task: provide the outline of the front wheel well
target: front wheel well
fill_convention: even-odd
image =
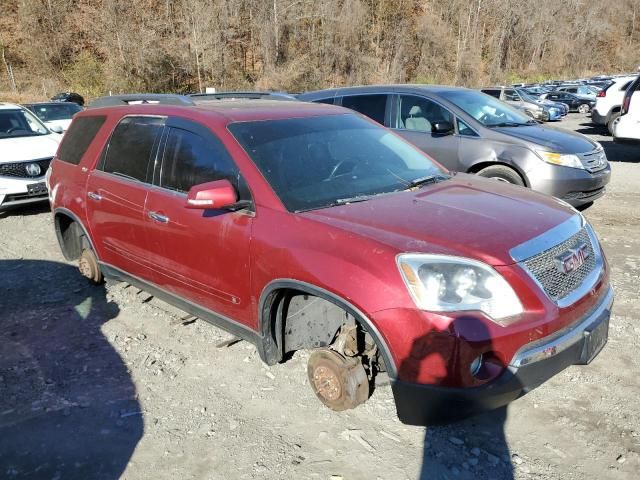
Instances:
[[[498,165],[507,167],[515,171],[520,177],[523,181],[525,186],[530,187],[528,180],[526,177],[518,168],[511,164],[505,162],[497,161],[489,161],[477,163],[473,165],[468,169],[467,173],[476,174],[485,168]]]
[[[274,288],[267,292],[261,302],[261,331],[264,343],[261,355],[265,363],[272,364],[284,361],[296,350],[313,349],[331,346],[339,351],[343,349],[345,341],[351,346],[352,355],[361,354],[371,356],[374,351],[374,356],[380,370],[391,369],[389,373],[394,375],[395,371],[390,353],[379,332],[356,308],[329,293],[321,289],[305,288],[306,284],[300,288],[293,282],[285,280],[283,288]],[[358,352],[354,352],[356,343]]]

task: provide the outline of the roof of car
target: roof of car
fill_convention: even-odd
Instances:
[[[226,121],[225,123],[248,121],[269,120],[336,114],[353,113],[352,111],[337,106],[283,100],[243,100],[229,101],[211,101],[199,103],[193,106],[183,106],[156,104],[141,104],[122,106],[113,106],[90,109],[78,113],[79,116],[96,115],[103,113],[114,113],[118,115],[174,115],[178,116],[204,119],[208,117]]]
[[[385,91],[390,92],[424,92],[441,93],[454,91],[469,90],[469,89],[462,87],[439,85],[411,84],[390,84],[386,85],[375,85],[348,87],[339,87],[330,89],[308,92],[298,95],[298,98],[303,99],[307,96],[316,96],[320,97],[320,94],[324,94],[328,97],[335,94],[356,93],[372,93]]]
[[[19,105],[15,104],[8,103],[4,103],[0,102],[0,110],[10,110],[23,109],[23,107]]]
[[[46,102],[29,102],[22,104],[26,106],[28,105],[31,106],[61,106],[59,105],[65,106],[70,104],[71,105],[78,105],[72,102],[62,102],[48,101]]]

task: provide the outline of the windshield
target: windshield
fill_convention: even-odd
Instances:
[[[518,92],[524,101],[535,103],[539,100],[534,96],[530,94],[526,91],[521,89],[517,89]]]
[[[83,109],[79,105],[72,103],[60,103],[58,104],[36,104],[28,105],[27,107],[38,116],[41,120],[45,122],[59,120],[70,120],[77,113]]]
[[[449,101],[477,120],[485,126],[492,127],[527,125],[535,122],[526,115],[505,103],[493,97],[480,92],[469,90],[453,90],[441,92],[441,96]]]
[[[413,188],[432,179],[446,178],[442,169],[422,152],[387,130],[353,114],[233,123],[228,128],[252,159],[288,210],[296,212],[366,200],[377,195]]]
[[[0,138],[8,138],[30,136],[45,135],[50,133],[48,129],[31,113],[25,109],[18,109],[14,110],[0,110]]]

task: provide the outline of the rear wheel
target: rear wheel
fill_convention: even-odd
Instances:
[[[524,186],[524,182],[522,178],[515,170],[507,166],[503,165],[492,165],[477,172],[478,175],[487,178],[491,178],[500,181],[513,184],[515,185]]]
[[[97,258],[94,253],[91,249],[84,249],[80,257],[79,262],[79,269],[82,275],[86,278],[91,282],[97,284],[101,283],[103,281],[103,277],[99,266]]]
[[[354,408],[363,403],[368,399],[370,391],[369,379],[361,359],[357,357],[346,357],[329,348],[321,348],[313,351],[308,361],[307,371],[310,385],[321,402],[334,411],[341,411]]]
[[[578,106],[578,112],[584,114],[590,112],[591,108],[589,104],[582,104]]]
[[[607,123],[607,127],[609,134],[613,136],[614,130],[614,124],[616,120],[620,117],[620,112],[614,112],[616,113],[612,113]]]

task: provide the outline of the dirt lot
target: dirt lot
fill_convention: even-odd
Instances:
[[[91,287],[62,258],[54,236],[50,214],[45,208],[20,210],[0,217],[0,478],[75,479],[298,479],[636,479],[640,470],[640,313],[638,306],[640,294],[640,147],[620,147],[597,135],[585,117],[575,114],[561,124],[601,139],[613,164],[613,179],[607,195],[585,213],[598,232],[610,260],[616,297],[608,345],[591,366],[570,368],[505,409],[453,425],[426,429],[402,425],[396,418],[390,386],[378,387],[370,401],[356,410],[336,414],[321,406],[306,383],[306,356],[300,352],[287,363],[270,368],[261,363],[254,347],[243,342],[227,347],[216,346],[230,335],[198,320],[188,318],[140,292],[122,285]]]

